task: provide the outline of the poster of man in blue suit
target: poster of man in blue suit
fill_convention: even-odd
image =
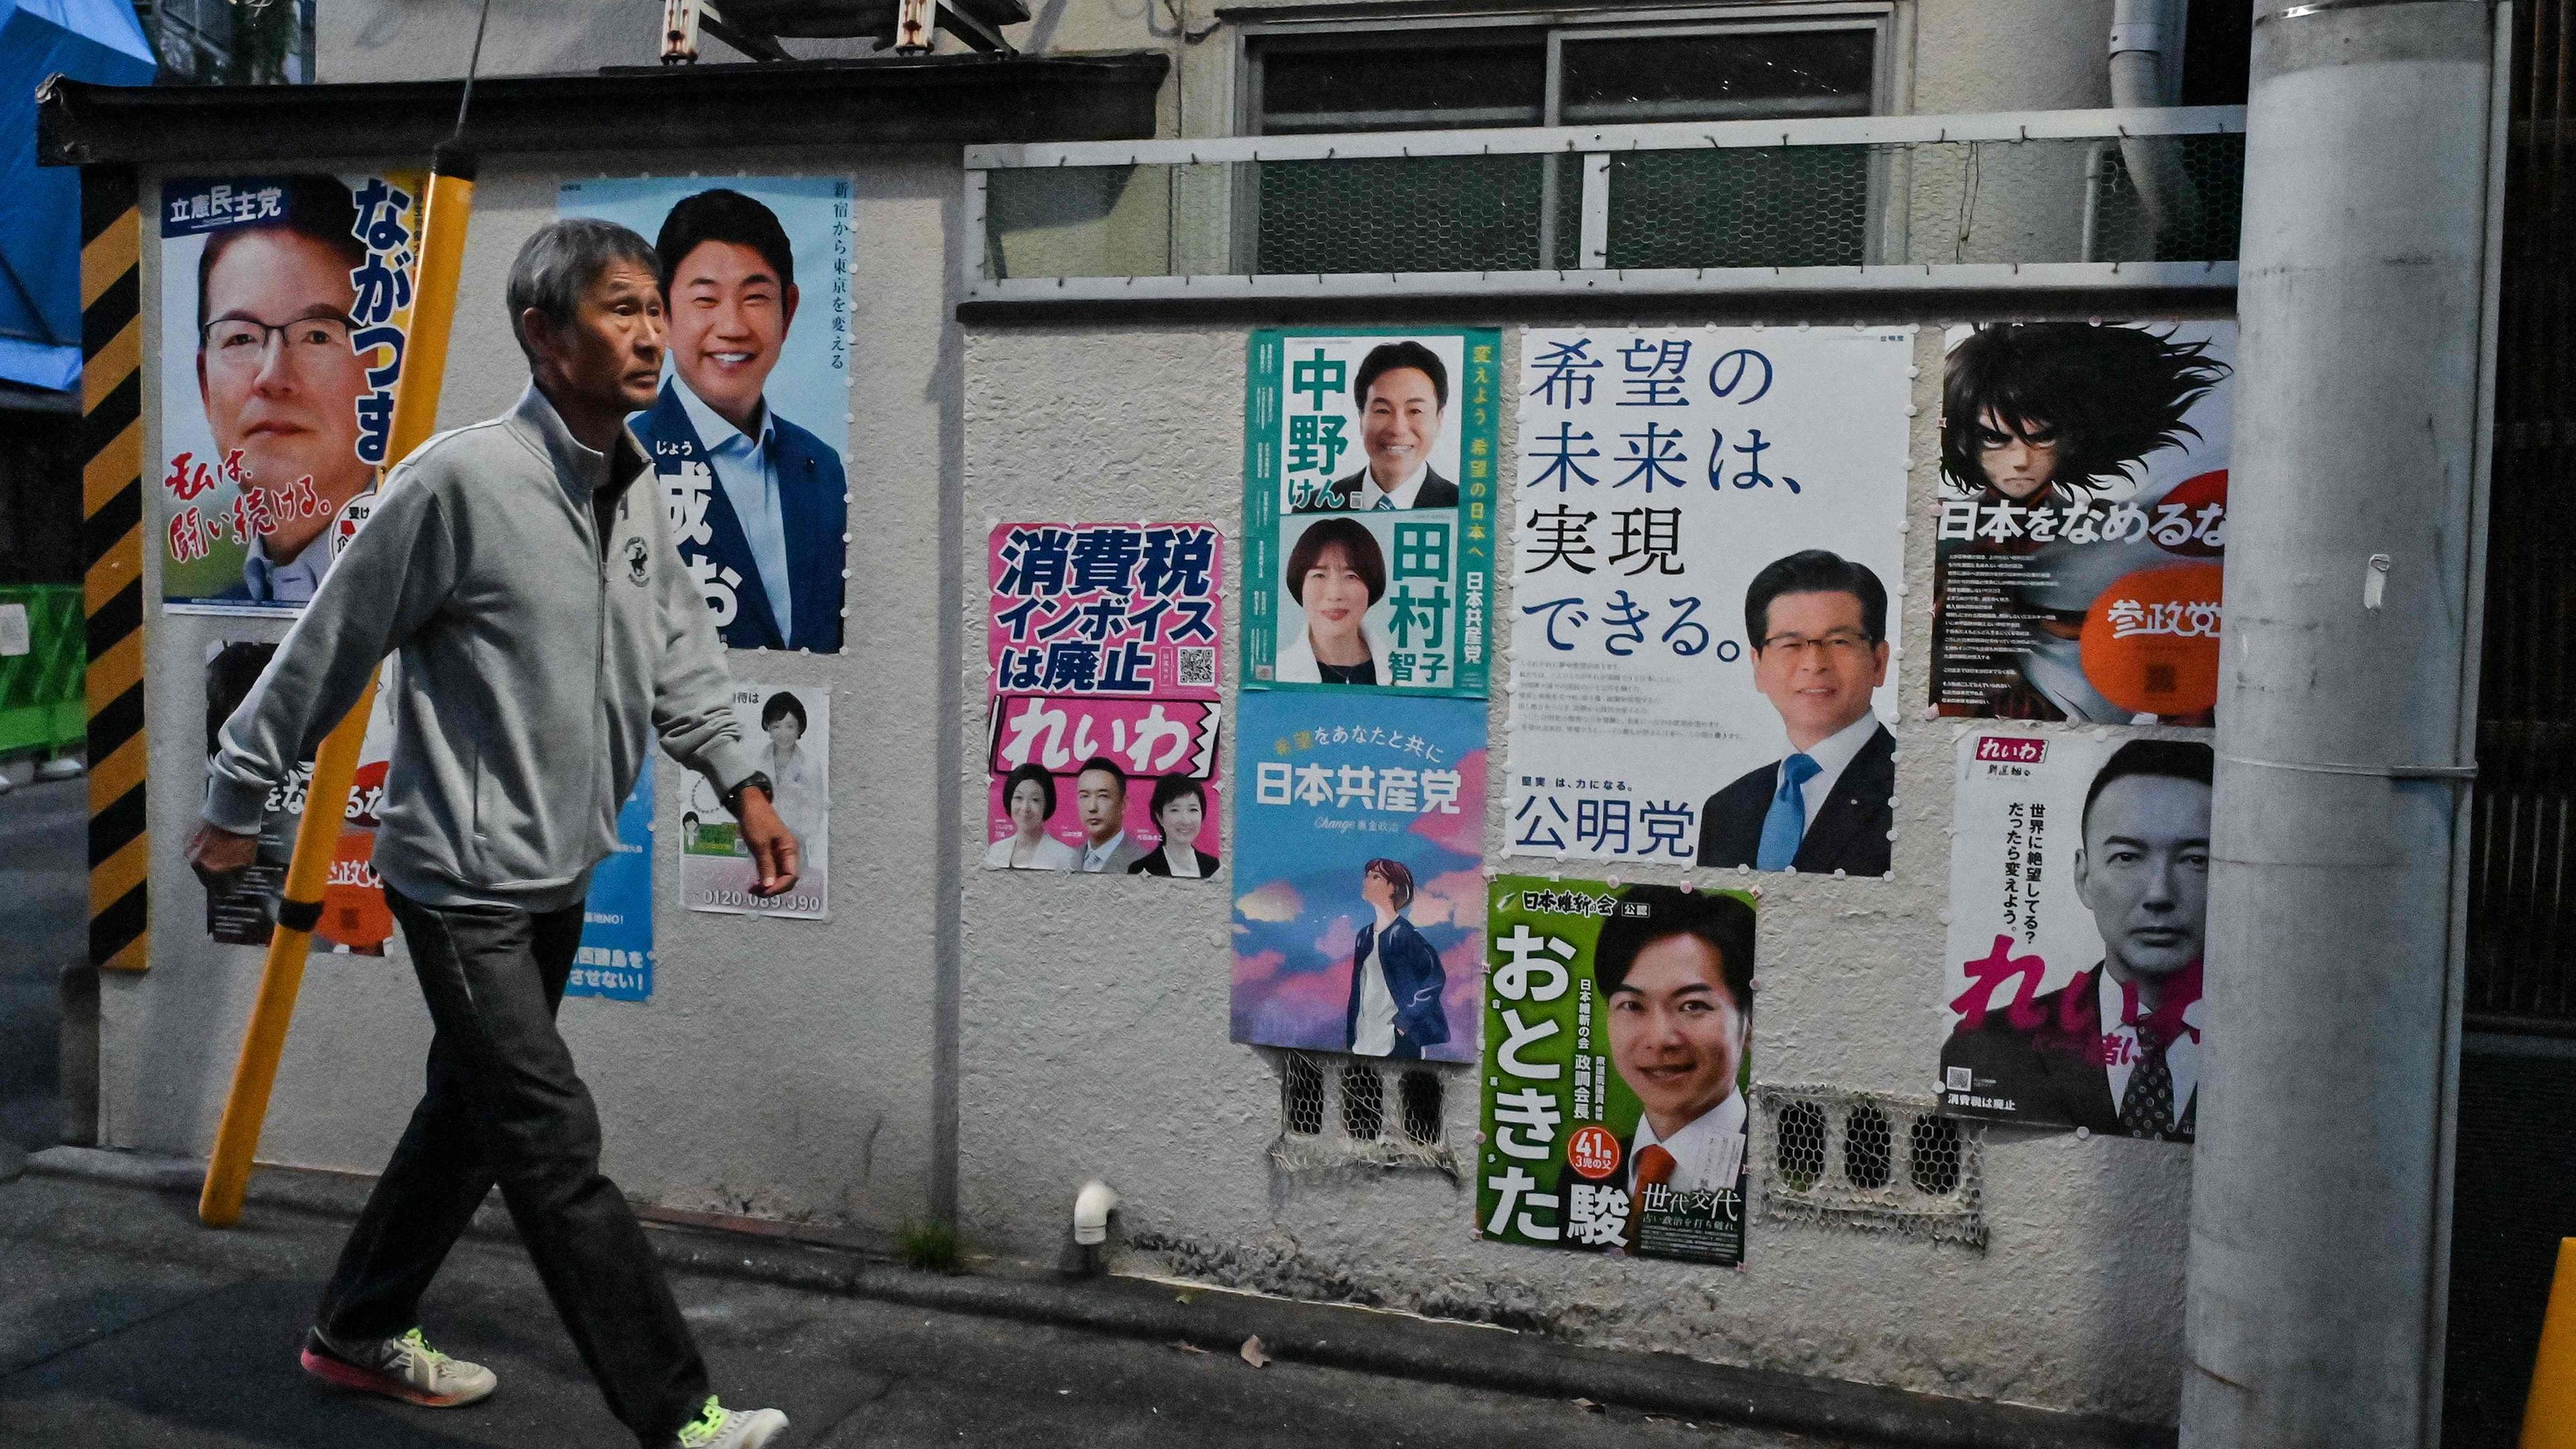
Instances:
[[[560,212],[615,220],[654,240],[668,324],[668,365],[657,404],[631,421],[654,464],[679,547],[728,647],[837,652],[841,646],[848,489],[841,442],[846,438],[850,297],[850,183],[846,177],[741,178],[722,185],[659,178],[565,182]]]

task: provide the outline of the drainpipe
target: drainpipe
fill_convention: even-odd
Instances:
[[[2495,35],[2483,0],[2263,0],[2253,33],[2238,312],[2240,332],[2208,921],[2208,1000],[2187,1268],[2182,1441],[2196,1449],[2427,1449],[2438,1440],[2459,946],[2454,924],[2464,881],[2482,537],[2483,389]]]
[[[2114,0],[2113,21],[2109,36],[2109,80],[2113,107],[2123,109],[2156,108],[2171,105],[2175,94],[2168,78],[2177,65],[2181,26],[2169,23],[2170,0]],[[2180,164],[2177,139],[2169,137],[2125,137],[2121,143],[2122,156],[2145,209],[2151,232],[2148,259],[2154,259],[2156,242],[2169,232],[2196,224],[2200,209],[2195,186]]]

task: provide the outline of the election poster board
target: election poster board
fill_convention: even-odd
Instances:
[[[1985,324],[1947,332],[1930,703],[1947,716],[2206,726],[2214,723],[2222,603],[2221,580],[2233,416],[2235,323],[2194,321],[2098,325],[2075,322]]]
[[[1941,1052],[1941,1102],[1956,1115],[2182,1141],[2193,1137],[2202,1030],[2202,954],[2205,936],[2213,753],[2206,740],[2118,731],[2093,735],[2020,733],[1973,728],[1958,741],[1945,977],[1948,1034]]]
[[[1386,695],[1357,710],[1348,699],[1305,693],[1240,694],[1231,1038],[1257,1045],[1451,1061],[1477,1060],[1484,929],[1484,881],[1481,865],[1487,738],[1486,710],[1479,702]]]
[[[683,798],[681,860],[682,904],[690,911],[822,920],[829,915],[830,700],[827,688],[748,683],[737,680],[731,704],[745,740],[754,742],[759,768],[774,784],[773,805],[801,848],[799,882],[787,893],[765,899],[751,894],[759,873],[737,822],[704,776],[692,772]]]
[[[297,613],[369,513],[388,458],[393,401],[411,321],[425,181],[418,172],[242,174],[169,178],[158,193],[160,314],[164,321],[152,529],[162,552],[163,607],[170,612],[254,616]]]
[[[1913,328],[1900,328],[1530,328],[1521,334],[1514,498],[1512,740],[1506,851],[1514,855],[1887,874],[1896,713]],[[1837,772],[1766,862],[1761,845],[1780,761],[1810,747]],[[1748,592],[1786,581],[1784,596],[1838,600],[1821,613],[1765,605],[1768,628],[1786,641],[1765,670]]]
[[[1245,615],[1242,626],[1244,688],[1298,690],[1375,689],[1461,697],[1484,697],[1490,668],[1487,619],[1498,492],[1500,333],[1494,329],[1396,330],[1258,329],[1249,340],[1245,434]]]
[[[851,321],[851,179],[846,176],[595,179],[563,182],[557,200],[560,215],[617,221],[654,244],[668,274],[667,351],[660,398],[629,421],[648,452],[671,520],[673,537],[727,647],[838,652],[843,639]]]
[[[1212,874],[1221,852],[1218,765],[1223,539],[1214,523],[1006,523],[993,527],[988,542],[989,613],[988,868],[1157,874]]]
[[[390,708],[370,711],[311,945],[317,951],[381,956],[394,925],[381,881],[371,862],[393,736]],[[286,781],[271,788],[264,810],[254,860],[226,890],[206,889],[208,937],[220,943],[265,947],[271,939],[313,772],[313,761],[306,758]],[[251,690],[279,646],[270,640],[234,640],[210,642],[205,657],[206,749],[210,761],[219,748],[219,731]]]
[[[1480,1237],[1508,1242],[1728,1265],[1743,1262],[1755,905],[1750,893],[1503,875],[1491,883],[1476,1225]]]
[[[595,996],[624,1002],[648,1001],[653,991],[653,840],[655,759],[648,753],[635,783],[618,811],[616,848],[594,867],[585,905],[584,927],[565,991],[566,996]]]

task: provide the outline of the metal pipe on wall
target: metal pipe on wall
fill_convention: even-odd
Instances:
[[[2182,1440],[2198,1449],[2429,1446],[2438,1418],[2446,1136],[2457,1008],[2450,909],[2468,793],[2480,409],[2490,172],[2491,14],[2483,0],[2264,0],[2255,18],[2238,305],[2241,341],[2210,903],[2210,1053],[2202,1088],[2188,1267]]]

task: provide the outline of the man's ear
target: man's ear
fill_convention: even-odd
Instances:
[[[531,352],[551,361],[556,349],[556,338],[550,320],[540,308],[531,307],[522,310],[515,322],[522,341]]]
[[[782,335],[791,328],[800,302],[800,289],[795,283],[789,283],[781,289]]]
[[[2086,889],[2089,871],[2089,864],[2086,851],[2080,846],[2075,853],[2072,868],[2072,876],[2079,898]]]

